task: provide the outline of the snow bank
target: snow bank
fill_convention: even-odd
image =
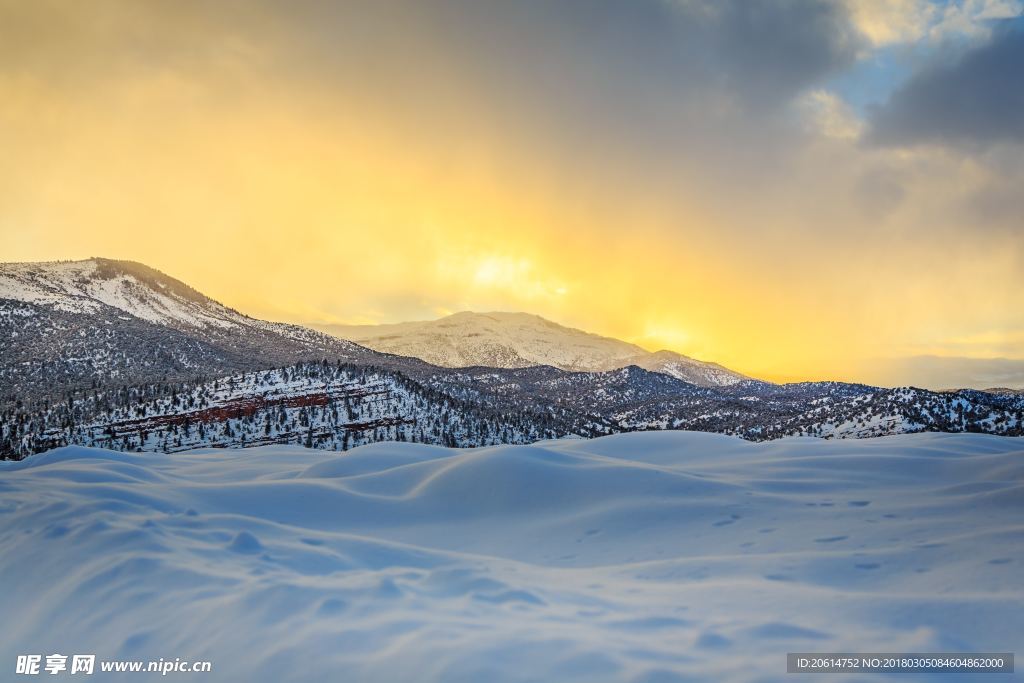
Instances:
[[[0,611],[0,666],[13,673],[16,654],[95,653],[99,659],[212,660],[213,674],[168,674],[176,680],[237,681],[784,681],[786,651],[1024,651],[1024,441],[981,435],[910,435],[859,441],[786,440],[756,444],[718,435],[666,432],[466,450],[388,443],[330,455],[294,447],[136,455],[81,448],[55,450],[19,463],[0,463]]]

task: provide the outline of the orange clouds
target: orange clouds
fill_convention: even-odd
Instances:
[[[54,10],[7,6],[24,21],[16,29],[40,31],[38,43],[2,48],[0,131],[0,236],[4,260],[39,260],[97,255],[145,261],[252,315],[301,322],[386,322],[433,317],[453,310],[528,310],[567,324],[689,354],[766,378],[855,378],[867,359],[927,349],[972,356],[991,350],[1024,357],[1018,343],[1024,315],[1018,296],[1024,275],[1012,232],[973,232],[970,197],[993,183],[991,166],[939,150],[898,151],[862,148],[858,116],[827,90],[795,90],[793,107],[752,109],[705,74],[679,86],[684,102],[667,90],[674,64],[628,61],[660,59],[656,50],[627,57],[601,49],[602,62],[584,59],[590,46],[549,55],[568,75],[536,92],[515,63],[479,64],[429,33],[431,22],[365,18],[363,31],[394,31],[381,41],[336,38],[321,25],[292,25],[267,5],[239,13],[158,3],[126,14],[121,3],[78,5],[58,23],[45,21]],[[640,92],[650,100],[614,111],[587,108]],[[533,46],[541,63],[549,44],[537,37]],[[558,96],[561,109],[538,98]]]

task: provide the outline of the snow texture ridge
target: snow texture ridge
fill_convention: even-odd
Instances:
[[[334,456],[289,445],[157,455],[68,447],[0,465],[0,585],[4,585],[0,662],[27,652],[95,653],[101,658],[212,660],[214,674],[174,674],[176,680],[401,681],[784,681],[787,651],[1024,651],[1024,521],[1024,441],[980,434],[920,434],[851,441],[792,438],[758,444],[712,433],[660,432],[459,450],[405,443],[377,443]],[[922,680],[927,677],[873,675],[872,680]]]
[[[91,259],[82,261],[47,263],[0,263],[0,299],[9,299],[45,306],[68,313],[96,313],[105,305],[146,321],[175,327],[184,326],[201,328],[214,327],[225,329],[236,328],[249,322],[246,317],[206,297],[157,271],[137,263],[112,261],[105,259]]]

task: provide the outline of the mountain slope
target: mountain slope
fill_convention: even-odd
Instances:
[[[473,446],[529,442],[558,435],[549,419],[538,413],[490,410],[455,399],[390,370],[317,360],[269,370],[261,370],[193,383],[156,383],[109,389],[70,391],[63,400],[48,402],[40,412],[0,412],[0,452],[16,458],[66,445],[96,446],[124,451],[172,452],[205,447],[249,447],[276,444],[291,444],[337,451],[376,441],[404,441],[453,446]]]
[[[716,363],[696,360],[670,350],[662,350],[655,352],[647,352],[629,359],[625,359],[619,367],[636,366],[654,372],[666,375],[701,386],[730,386],[749,379]],[[605,368],[610,370],[619,368]]]
[[[271,367],[301,360],[329,357],[354,361],[369,360],[379,355],[352,343],[301,327],[252,319],[217,302],[177,280],[139,263],[95,258],[71,262],[0,264],[0,400],[24,399],[68,388],[224,375],[232,371]]]
[[[495,312],[487,313],[461,312],[437,320],[370,326],[346,325],[320,325],[318,329],[378,351],[419,358],[438,366],[456,368],[479,366],[510,369],[546,365],[573,372],[596,372],[614,370],[634,365],[702,386],[726,386],[748,378],[716,364],[700,361],[669,351],[648,352],[637,345],[563,326],[532,314]]]
[[[703,387],[634,366],[612,371],[588,373],[567,373],[547,366],[499,371],[483,368],[456,370],[429,378],[430,385],[450,395],[497,409],[507,406],[522,410],[545,410],[573,433],[590,435],[623,431],[674,429],[723,433],[758,441],[790,436],[815,436],[827,438],[857,438],[929,431],[990,433],[1011,436],[1024,435],[1024,395],[967,390],[940,392],[908,387],[893,389],[838,382],[810,382],[779,385],[750,380],[723,387]]]
[[[384,439],[466,447],[503,443],[521,443],[565,435],[596,436],[628,431],[673,430],[716,432],[760,441],[789,436],[856,438],[931,431],[1024,435],[1024,396],[973,391],[935,392],[911,388],[891,389],[827,382],[781,385],[749,381],[727,387],[701,387],[633,366],[601,373],[570,373],[546,366],[504,370],[486,369],[444,370],[417,380],[386,368],[319,361],[189,383],[158,383],[108,389],[68,391],[65,397],[0,410],[0,456],[19,458],[67,444],[98,446],[118,450],[167,452],[207,446],[244,447],[271,444],[301,444],[335,451]]]
[[[129,262],[92,259],[73,263],[0,264],[0,457],[20,457],[64,443],[101,445],[112,449],[166,451],[208,445],[235,447],[264,443],[305,443],[335,449],[376,440],[403,439],[458,446],[519,442],[564,435],[595,436],[633,430],[680,429],[726,433],[758,441],[794,435],[840,438],[931,431],[1024,435],[1024,395],[1013,392],[937,392],[824,382],[777,385],[734,377],[727,369],[665,352],[649,354],[629,344],[565,328],[533,316],[510,314],[453,316],[442,333],[394,334],[398,341],[450,342],[450,353],[473,351],[477,356],[460,355],[460,362],[514,363],[519,367],[439,367],[415,357],[382,353],[310,329],[251,319],[150,268]],[[538,358],[553,358],[564,365],[626,365],[603,371],[570,371],[536,363]]]

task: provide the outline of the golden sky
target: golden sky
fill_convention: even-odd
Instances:
[[[370,323],[432,318],[460,310],[522,310],[655,349],[668,348],[770,380],[835,379],[902,384],[915,356],[942,356],[961,369],[985,360],[988,376],[933,380],[982,384],[1023,383],[1024,339],[1024,129],[999,117],[1007,87],[996,63],[1022,67],[1016,3],[796,3],[762,4],[671,0],[347,2],[0,2],[0,253],[3,261],[111,257],[143,261],[252,316],[305,323]],[[969,76],[986,117],[933,106]]]

